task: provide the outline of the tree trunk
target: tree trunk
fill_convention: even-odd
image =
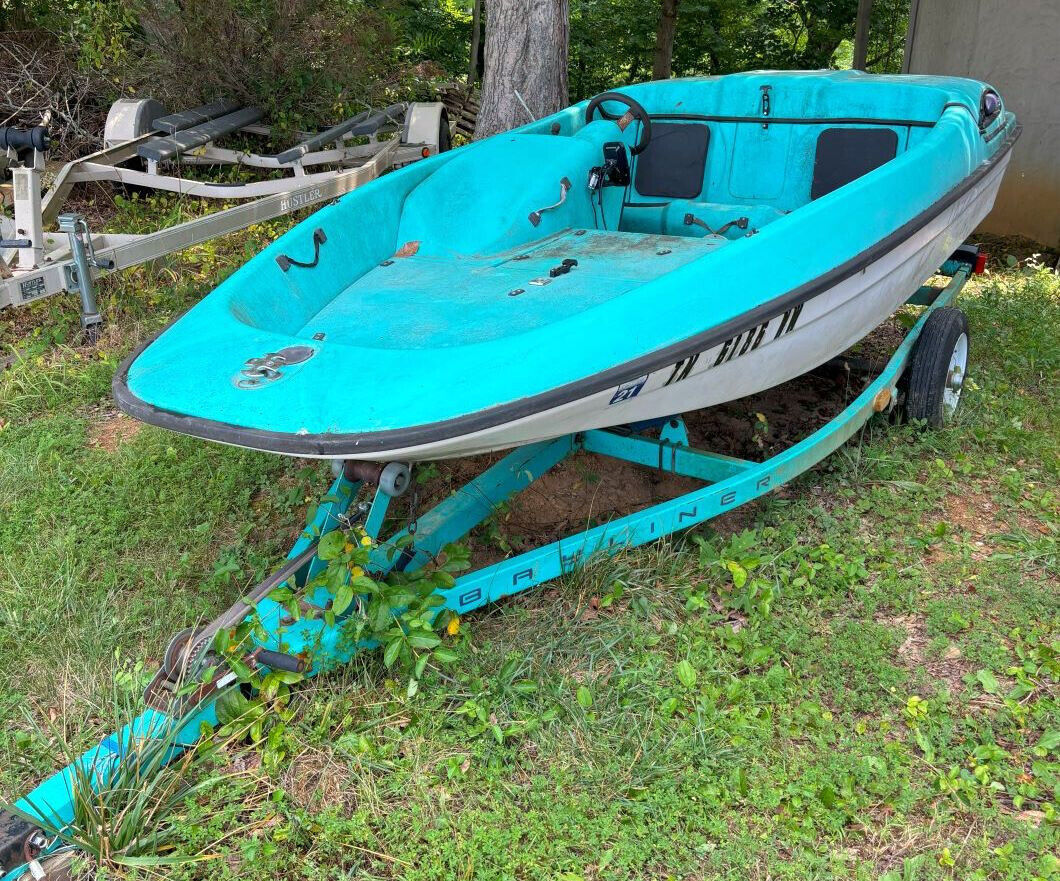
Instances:
[[[873,0],[859,0],[856,19],[853,61],[852,68],[858,70],[865,70],[867,66],[867,59],[869,40],[869,30]]]
[[[482,0],[473,0],[472,29],[468,81],[469,88],[475,84],[478,74],[480,47],[481,23],[481,6]]]
[[[569,9],[568,0],[483,0],[486,4],[485,55],[482,95],[475,136],[481,138],[521,125],[559,110],[568,104],[568,75]]]
[[[661,0],[660,13],[653,59],[653,80],[670,79],[672,71],[672,57],[679,0]]]

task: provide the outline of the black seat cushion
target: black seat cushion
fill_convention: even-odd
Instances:
[[[870,172],[894,158],[897,152],[898,135],[893,130],[880,128],[828,128],[818,136],[810,199],[815,200]]]
[[[693,199],[698,197],[702,191],[706,158],[709,141],[709,128],[703,123],[665,123],[652,121],[652,138],[647,148],[636,159],[635,188],[640,196]]]

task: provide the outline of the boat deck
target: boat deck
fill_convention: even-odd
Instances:
[[[369,271],[342,291],[301,328],[299,335],[366,348],[407,349],[443,348],[485,342],[529,331],[570,317],[619,296],[723,246],[727,241],[719,237],[694,238],[638,233],[578,229],[565,231],[506,254],[491,256],[414,256],[394,259]],[[564,260],[578,261],[569,271],[551,278],[549,271],[562,266]]]

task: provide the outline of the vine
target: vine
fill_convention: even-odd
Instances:
[[[460,624],[455,614],[443,608],[444,600],[438,591],[454,586],[455,574],[470,567],[469,550],[461,544],[449,544],[427,564],[410,572],[393,570],[383,577],[369,576],[371,556],[377,545],[360,526],[332,530],[321,537],[317,547],[317,559],[327,564],[300,589],[287,582],[271,592],[268,597],[283,607],[292,623],[322,617],[324,625],[317,638],[329,629],[339,628],[341,646],[366,650],[381,648],[384,667],[408,677],[406,693],[411,699],[417,692],[428,668],[455,662],[458,652],[443,643],[441,630],[455,636]],[[245,730],[251,741],[261,749],[266,767],[275,769],[288,752],[286,724],[294,716],[289,707],[290,687],[307,678],[305,673],[271,669],[266,672],[245,661],[248,650],[268,636],[256,611],[234,629],[220,630],[214,638],[213,649],[235,676],[238,683],[218,697],[216,706],[221,736],[229,737],[235,729]],[[319,595],[322,589],[330,598],[322,611],[303,612],[302,599]],[[307,670],[314,668],[314,648],[300,653]],[[203,671],[202,680],[207,682],[216,672],[216,666]],[[400,552],[400,545],[388,547],[390,555]],[[277,632],[282,646],[285,626]]]

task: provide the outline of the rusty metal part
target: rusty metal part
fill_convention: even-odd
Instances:
[[[352,460],[347,460],[343,467],[343,475],[346,480],[352,482],[359,482],[374,486],[378,485],[381,474],[387,463]]]
[[[166,710],[177,695],[188,672],[197,673],[200,660],[205,657],[215,634],[221,630],[238,626],[260,600],[292,577],[315,557],[317,545],[314,541],[298,555],[253,588],[244,599],[238,601],[206,625],[194,630],[182,631],[174,636],[166,653],[168,661],[162,665],[145,690],[145,699],[148,705],[156,709]],[[201,685],[188,699],[194,701],[200,701],[216,688],[225,675],[223,671],[219,671],[212,682]]]
[[[40,830],[19,816],[7,811],[0,811],[0,871],[4,872],[9,871],[24,862],[24,850],[33,838]]]
[[[378,487],[380,491],[393,498],[403,495],[411,484],[411,470],[409,464],[398,462],[377,463],[348,460],[343,464],[343,475],[346,480],[355,483],[361,483]]]

